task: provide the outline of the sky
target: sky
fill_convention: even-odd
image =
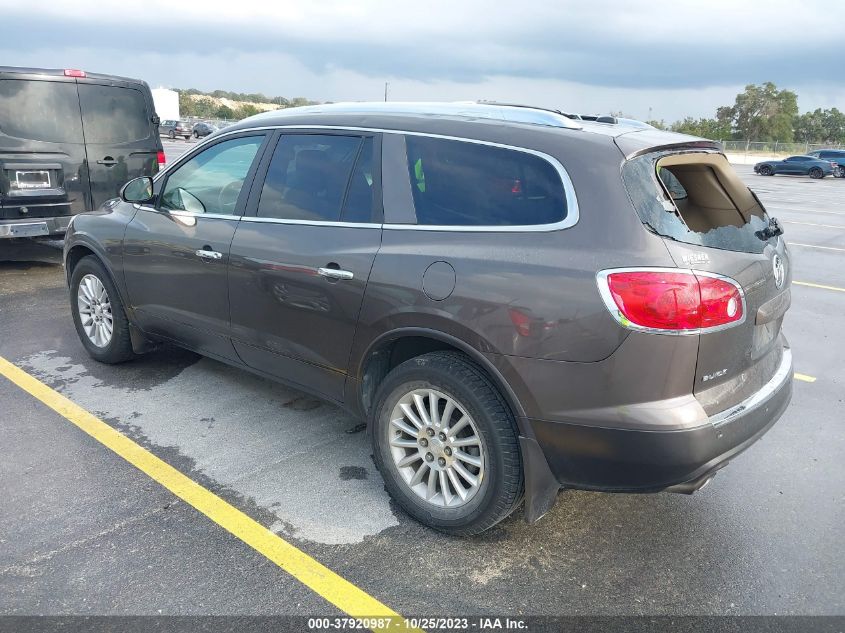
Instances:
[[[3,27],[0,42],[0,64],[14,66],[73,68],[145,79],[152,87],[216,89],[328,101],[383,100],[386,81],[390,101],[482,99],[533,104],[581,113],[622,112],[635,118],[673,121],[687,116],[712,117],[718,105],[730,105],[746,84],[769,81],[797,92],[801,111],[833,107],[845,110],[845,2],[806,0],[605,0],[601,2],[468,0],[304,0],[229,0],[225,3],[191,0],[11,2],[0,0]]]

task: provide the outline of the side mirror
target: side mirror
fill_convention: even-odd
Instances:
[[[149,202],[153,197],[153,181],[151,177],[143,176],[129,181],[121,189],[119,194],[121,199],[126,202],[135,203],[140,203]]]

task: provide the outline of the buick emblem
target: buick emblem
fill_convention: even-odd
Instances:
[[[786,275],[784,260],[777,254],[775,254],[772,260],[774,279],[776,287],[779,289],[783,287]]]

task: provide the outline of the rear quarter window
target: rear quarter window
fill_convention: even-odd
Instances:
[[[566,197],[560,175],[552,164],[537,155],[517,150],[464,141],[409,135],[406,139],[408,169],[418,224],[441,226],[519,226],[552,224],[564,220],[567,215]]]
[[[142,91],[131,88],[88,84],[79,84],[79,97],[83,119],[86,142],[92,144],[116,144],[127,143],[147,139],[151,134],[151,119]]]
[[[767,242],[774,244],[777,238],[762,241],[757,233],[768,226],[769,218],[756,197],[737,177],[725,158],[719,155],[687,153],[683,154],[649,154],[626,161],[622,171],[623,181],[633,204],[644,225],[659,235],[683,243],[740,252],[762,253]]]
[[[39,141],[59,143],[82,143],[83,140],[76,83],[70,82],[38,81],[28,80],[0,80],[0,130],[3,134],[14,137]]]

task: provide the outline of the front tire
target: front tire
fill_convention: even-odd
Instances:
[[[815,167],[809,171],[809,177],[813,179],[821,179],[825,176],[821,168]]]
[[[427,526],[454,535],[473,535],[487,530],[511,514],[522,498],[524,482],[516,425],[512,413],[499,392],[482,371],[465,356],[456,352],[433,352],[406,361],[390,372],[378,389],[371,418],[374,456],[390,496],[410,515]]]
[[[197,139],[199,138],[199,133],[196,131],[194,131],[193,134],[194,138]]]
[[[176,137],[175,133],[172,129],[168,134],[168,137],[171,139],[175,139]]]
[[[761,167],[760,168],[759,173],[764,176],[769,176],[773,175],[773,170],[770,166],[766,165],[765,165]]]
[[[135,357],[131,343],[129,325],[120,297],[109,275],[100,261],[95,256],[86,256],[79,261],[72,273],[70,285],[70,300],[74,324],[81,342],[91,357],[103,363],[114,364],[126,361]]]

